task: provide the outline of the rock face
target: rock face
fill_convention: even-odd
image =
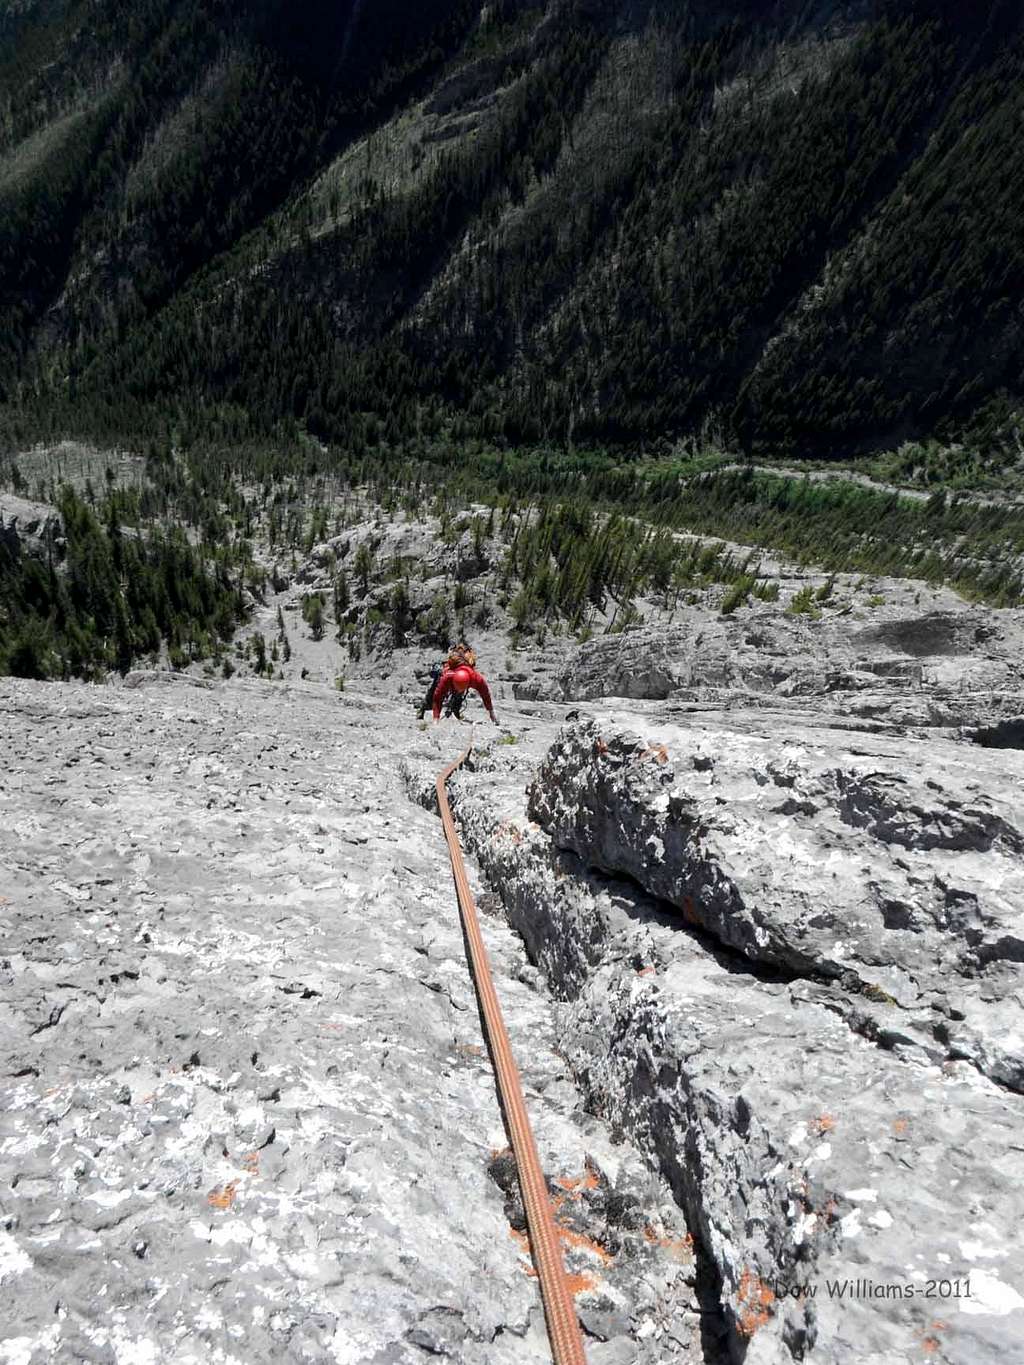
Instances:
[[[508,734],[488,729],[451,786],[496,976],[563,1235],[591,1365],[765,1363],[1008,1365],[1024,1335],[1024,718],[1020,613],[976,611],[904,584],[900,600],[846,610],[842,581],[818,620],[769,603],[728,615],[693,609],[678,623],[502,659],[496,637],[474,636]],[[434,806],[434,776],[472,733],[465,727],[418,728],[410,704],[431,649],[402,650],[393,639],[385,656],[361,659],[370,688],[189,678],[142,670],[114,688],[0,682],[0,1272],[0,1359],[417,1362],[431,1355],[486,1365],[547,1360],[546,1338]],[[375,552],[399,559],[417,544],[396,539]]]
[[[860,1028],[896,1049],[919,1047],[929,1058],[967,1057],[993,1079],[1024,1092],[1024,1012],[1024,753],[976,748],[937,737],[909,742],[888,736],[816,729],[813,717],[779,716],[731,719],[695,715],[686,727],[660,724],[648,742],[613,714],[569,728],[551,750],[531,791],[530,811],[560,847],[573,849],[596,867],[628,875],[724,945],[752,959],[855,993],[846,1001]]]
[[[561,1023],[567,1055],[587,1093],[648,1152],[676,1191],[698,1243],[716,1271],[737,1361],[905,1362],[930,1354],[966,1365],[1012,1358],[1024,1324],[1024,1259],[1016,1229],[1022,1211],[1021,966],[1024,759],[951,741],[898,740],[762,713],[693,717],[684,726],[608,712],[568,724],[544,757],[525,801],[519,774],[492,763],[459,786],[462,827],[535,958],[565,1000]]]
[[[610,696],[633,699],[674,700],[742,706],[813,702],[821,710],[903,724],[938,726],[980,725],[1024,715],[1024,638],[1018,613],[934,603],[925,611],[914,605],[914,586],[887,581],[871,601],[889,595],[878,607],[855,612],[850,605],[826,605],[818,619],[765,604],[723,616],[700,608],[682,609],[678,623],[590,640],[564,668],[558,680],[557,694],[568,702]]]
[[[138,674],[126,689],[0,681],[0,978],[0,1357],[5,1360],[418,1362],[432,1355],[486,1364],[545,1360],[546,1336],[463,947],[440,822],[406,797],[394,754],[398,747],[434,774],[452,750],[374,698],[253,683],[187,686]],[[492,912],[484,929],[560,1223],[593,1362],[702,1360],[694,1260],[681,1211],[637,1154],[596,1117],[582,1113],[547,999],[513,932]]]
[[[45,555],[48,546],[52,547],[59,558],[63,555],[64,545],[60,535],[61,527],[60,519],[55,510],[50,504],[34,502],[0,490],[0,547],[7,547],[13,554],[23,550],[38,555]]]

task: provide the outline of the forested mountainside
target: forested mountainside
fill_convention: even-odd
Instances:
[[[969,434],[996,461],[1019,440],[1024,280],[1024,20],[1017,0],[954,1],[550,0],[431,0],[21,0],[0,7],[0,412],[7,441],[64,434],[229,440],[298,429],[357,454],[422,453],[463,440],[592,447],[652,443],[712,429],[754,451],[826,456],[892,446],[910,437]]]

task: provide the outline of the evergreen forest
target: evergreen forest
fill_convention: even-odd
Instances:
[[[9,448],[34,436],[237,443],[301,433],[351,454],[430,456],[476,438],[512,447],[660,449],[709,431],[750,454],[829,459],[930,439],[967,440],[979,465],[1013,461],[1020,443],[1024,65],[1024,17],[1014,0],[873,0],[863,3],[553,0],[549,3],[280,0],[30,0],[0,17],[0,431]]]

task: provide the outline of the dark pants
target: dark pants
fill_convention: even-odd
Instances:
[[[433,667],[426,697],[421,709],[421,717],[432,708],[434,696],[439,680],[443,671],[443,664],[438,664]],[[459,693],[453,690],[448,693],[448,704],[451,712],[455,717],[460,717],[463,704],[465,700],[465,694]]]

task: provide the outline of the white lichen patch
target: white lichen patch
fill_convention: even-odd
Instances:
[[[0,1284],[3,1284],[24,1273],[32,1268],[32,1259],[7,1231],[0,1230]]]
[[[993,1270],[973,1268],[969,1276],[970,1296],[958,1300],[960,1311],[967,1314],[988,1314],[1002,1317],[1013,1312],[1024,1312],[1024,1298],[1016,1289],[1002,1281]]]
[[[858,1207],[842,1218],[839,1225],[841,1235],[845,1238],[853,1238],[859,1235],[862,1230],[861,1223],[861,1211]]]

